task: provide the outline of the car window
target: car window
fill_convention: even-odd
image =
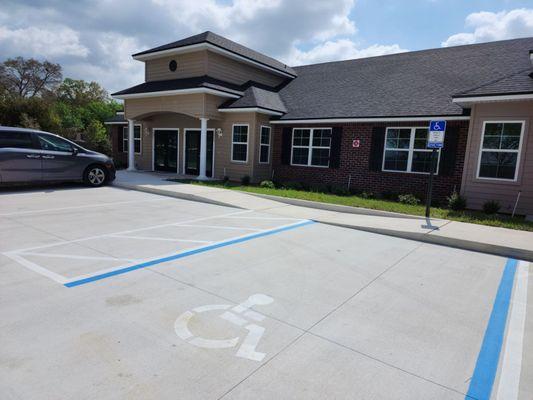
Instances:
[[[55,136],[49,135],[43,135],[39,134],[38,137],[41,147],[44,150],[54,151],[71,152],[73,148],[72,144],[65,140]]]
[[[27,132],[11,131],[0,131],[0,148],[33,148],[33,141],[32,143],[31,133]]]

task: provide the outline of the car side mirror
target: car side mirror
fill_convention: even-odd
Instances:
[[[72,149],[72,153],[73,155],[77,155],[79,152],[78,148],[74,147]]]

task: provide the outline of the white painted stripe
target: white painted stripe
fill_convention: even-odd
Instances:
[[[261,220],[286,220],[290,221],[291,220],[298,221],[302,220],[300,218],[284,217],[263,217],[245,216],[241,216],[238,215],[234,216],[222,217],[220,218],[227,219],[240,219]]]
[[[8,257],[30,270],[61,284],[65,283],[69,280],[65,277],[56,273],[46,269],[34,263],[29,261],[22,257],[16,254],[12,253],[2,253],[7,257]]]
[[[115,261],[119,261],[136,262],[140,261],[139,259],[119,258],[114,257],[94,256],[85,256],[62,254],[47,253],[31,252],[23,252],[21,253],[16,253],[20,256],[27,256],[29,255],[34,256],[38,256],[52,258],[63,258],[85,260],[96,260]]]
[[[123,238],[132,239],[144,240],[165,241],[178,242],[195,243],[206,244],[213,243],[212,241],[196,240],[185,239],[173,238],[149,237],[147,236],[140,236],[118,235],[111,235],[111,237]]]
[[[103,207],[118,205],[130,204],[151,202],[155,202],[168,201],[173,200],[166,198],[158,198],[160,199],[140,200],[128,201],[114,202],[94,204],[88,205],[78,206],[74,206],[58,208],[54,208],[35,210],[23,211],[7,213],[1,213],[0,216],[8,217],[9,216],[23,215],[54,212],[70,210],[74,210],[90,208]]]
[[[180,222],[170,223],[146,227],[135,229],[109,233],[71,240],[65,241],[59,241],[54,243],[21,249],[11,250],[10,252],[16,253],[42,249],[62,245],[68,244],[109,237],[115,235],[119,235],[132,233],[172,226],[181,226],[179,225],[194,223],[207,220],[214,219],[231,215],[250,213],[254,210],[244,210],[225,214],[198,218]]]
[[[255,231],[262,231],[262,229],[253,228],[241,227],[230,226],[208,225],[188,224],[179,224],[179,226],[188,227],[197,227],[202,228],[219,229],[234,230]]]
[[[502,362],[499,384],[496,398],[499,400],[514,400],[518,399],[523,349],[523,344],[526,316],[529,264],[524,261],[519,261],[512,301],[512,307],[509,319],[507,335],[505,343],[505,350]]]
[[[196,250],[206,246],[215,245],[220,245],[229,242],[268,232],[276,231],[294,226],[306,221],[302,219],[295,223],[287,224],[264,230],[258,233],[249,233],[209,244],[183,250],[184,253]],[[271,302],[267,296],[261,296],[257,297],[256,295],[250,298],[245,302],[232,308],[232,311],[239,313],[246,311],[255,304],[263,305]],[[71,278],[68,282],[72,282],[111,272],[116,271],[129,266],[126,265],[118,268],[109,268],[97,271],[89,274],[85,274]],[[173,252],[171,253],[163,254],[156,257],[155,258],[164,258],[174,256],[178,253]],[[140,263],[152,261],[154,257],[150,257],[139,261]],[[247,210],[245,211],[236,213],[252,212],[252,210]]]

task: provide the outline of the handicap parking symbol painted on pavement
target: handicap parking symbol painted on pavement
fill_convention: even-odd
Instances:
[[[197,315],[205,312],[218,310],[223,311],[218,317],[232,323],[237,326],[242,327],[248,331],[237,351],[235,356],[256,361],[262,361],[266,353],[257,352],[256,349],[265,331],[265,328],[250,321],[260,322],[264,320],[264,316],[250,309],[255,305],[267,305],[275,301],[270,297],[263,294],[254,294],[242,303],[235,306],[224,304],[216,304],[197,307],[180,315],[176,320],[174,326],[175,331],[178,337],[195,346],[203,348],[212,349],[232,348],[237,346],[240,340],[239,336],[227,339],[210,339],[199,336],[195,336],[188,328],[189,322]]]

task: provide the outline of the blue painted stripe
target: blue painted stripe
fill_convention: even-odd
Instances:
[[[474,371],[466,397],[466,399],[489,400],[490,398],[496,374],[503,341],[513,285],[517,264],[517,260],[513,259],[508,259],[500,282],[488,324],[485,333]]]
[[[73,281],[63,284],[68,288],[82,285],[114,276],[127,273],[132,271],[183,258],[239,243],[240,243],[290,230],[294,229],[314,223],[314,221],[307,220],[283,227],[262,232],[252,234],[238,238],[225,241],[182,252],[169,256],[118,269],[112,271]]]

